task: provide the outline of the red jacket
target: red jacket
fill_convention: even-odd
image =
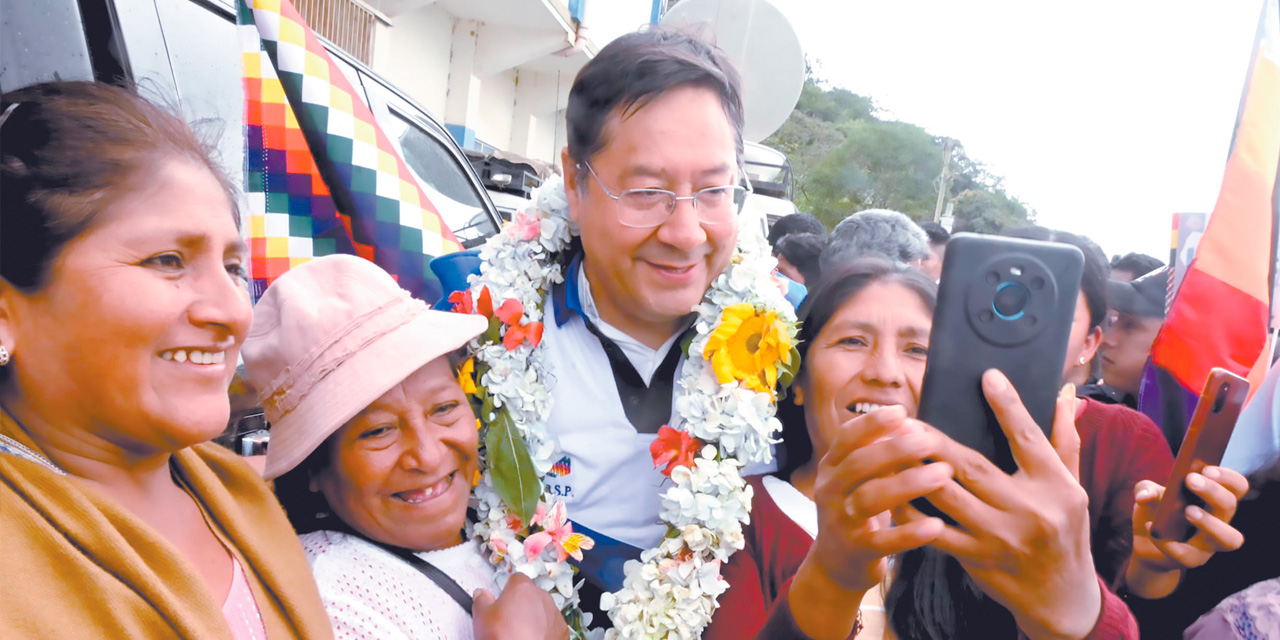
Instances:
[[[1081,439],[1081,483],[1088,493],[1093,555],[1104,590],[1103,612],[1089,640],[1138,639],[1137,625],[1128,609],[1110,588],[1121,582],[1132,547],[1133,486],[1140,479],[1167,480],[1174,459],[1160,431],[1146,416],[1125,407],[1085,400],[1076,420]],[[753,489],[752,523],[745,528],[746,545],[724,566],[723,573],[731,588],[719,598],[720,607],[703,636],[706,640],[737,640],[746,638],[802,640],[808,638],[796,626],[786,598],[791,580],[812,544],[810,536],[777,507],[758,477],[748,479]]]

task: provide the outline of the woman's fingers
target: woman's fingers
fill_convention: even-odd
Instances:
[[[970,533],[947,525],[930,544],[934,547],[953,556],[960,561],[980,564],[980,566],[985,566],[990,563],[991,547]]]
[[[1076,480],[1079,481],[1079,471],[1081,442],[1075,421],[1079,400],[1075,397],[1076,389],[1074,384],[1068,383],[1061,390],[1057,400],[1053,429],[1050,438],[1050,443],[1062,463]]]
[[[954,467],[956,480],[965,487],[982,502],[1002,510],[1010,510],[1020,505],[1017,489],[1014,485],[1014,480],[980,453],[961,444],[938,432],[943,438],[936,459],[948,462]]]
[[[1141,505],[1158,501],[1163,496],[1165,489],[1162,485],[1150,480],[1142,480],[1135,484],[1134,491],[1134,495],[1135,505]]]
[[[1200,471],[1205,477],[1220,484],[1233,494],[1237,500],[1243,499],[1249,489],[1248,479],[1240,473],[1226,467],[1214,466],[1208,466]]]
[[[871,532],[862,537],[863,543],[882,557],[905,552],[934,542],[947,526],[941,519],[934,517],[924,517],[918,520],[901,524],[881,530]]]
[[[1191,506],[1186,508],[1186,518],[1199,530],[1189,543],[1193,546],[1198,546],[1210,552],[1232,551],[1240,548],[1245,540],[1243,534],[1225,521],[1196,506]]]
[[[1002,511],[989,505],[955,482],[949,482],[939,489],[925,497],[932,505],[955,521],[960,527],[973,532],[998,530],[1000,522],[1004,520]]]
[[[1016,390],[1004,374],[997,370],[991,369],[985,372],[982,379],[983,390],[1009,442],[1011,451],[1019,468],[1029,473],[1035,473],[1041,470],[1060,467],[1062,462],[1041,429],[1026,410]]]
[[[892,434],[850,453],[831,469],[830,483],[847,494],[870,479],[891,474],[922,464],[925,459],[936,456],[943,443],[940,434],[926,430],[921,423],[909,421]]]
[[[844,423],[835,436],[821,462],[833,466],[841,464],[845,457],[887,435],[902,426],[908,419],[907,410],[903,407],[895,405],[874,410],[870,413],[853,417]]]
[[[1225,521],[1229,522],[1234,515],[1237,505],[1237,497],[1226,487],[1209,479],[1204,474],[1192,472],[1187,474],[1185,482],[1187,488],[1202,499],[1207,507],[1209,512]]]
[[[923,466],[911,468],[889,476],[874,478],[864,483],[854,491],[850,498],[853,509],[857,515],[863,518],[890,511],[895,507],[931,493],[950,483],[954,473],[950,464],[943,462],[935,462]]]

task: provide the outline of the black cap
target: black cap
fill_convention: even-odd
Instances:
[[[1108,305],[1119,312],[1150,318],[1164,318],[1166,313],[1166,297],[1168,289],[1169,267],[1164,267],[1130,282],[1123,282],[1112,280],[1107,283]]]

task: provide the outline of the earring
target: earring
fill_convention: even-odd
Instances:
[[[1084,365],[1087,363],[1087,359],[1083,356],[1081,356],[1078,361],[1079,365]]]
[[[10,355],[7,349],[2,345],[0,345],[0,366],[6,366],[10,361]]]

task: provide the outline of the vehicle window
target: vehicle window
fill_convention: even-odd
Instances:
[[[394,110],[390,110],[392,117],[383,125],[389,138],[398,146],[405,161],[418,179],[427,196],[440,212],[445,222],[466,248],[483,243],[485,238],[498,232],[497,226],[486,211],[483,202],[471,183],[467,181],[464,169],[439,140],[426,133]]]
[[[94,76],[85,36],[81,29],[81,14],[75,0],[43,0],[39,3],[28,0],[0,0],[0,57],[0,91],[6,92],[38,82],[50,81],[59,78],[65,80],[91,80]]]
[[[220,163],[228,175],[239,185],[243,178],[243,85],[236,26],[231,16],[186,0],[155,2],[164,36],[164,44],[169,56],[183,113],[199,136],[207,140],[216,140]]]

